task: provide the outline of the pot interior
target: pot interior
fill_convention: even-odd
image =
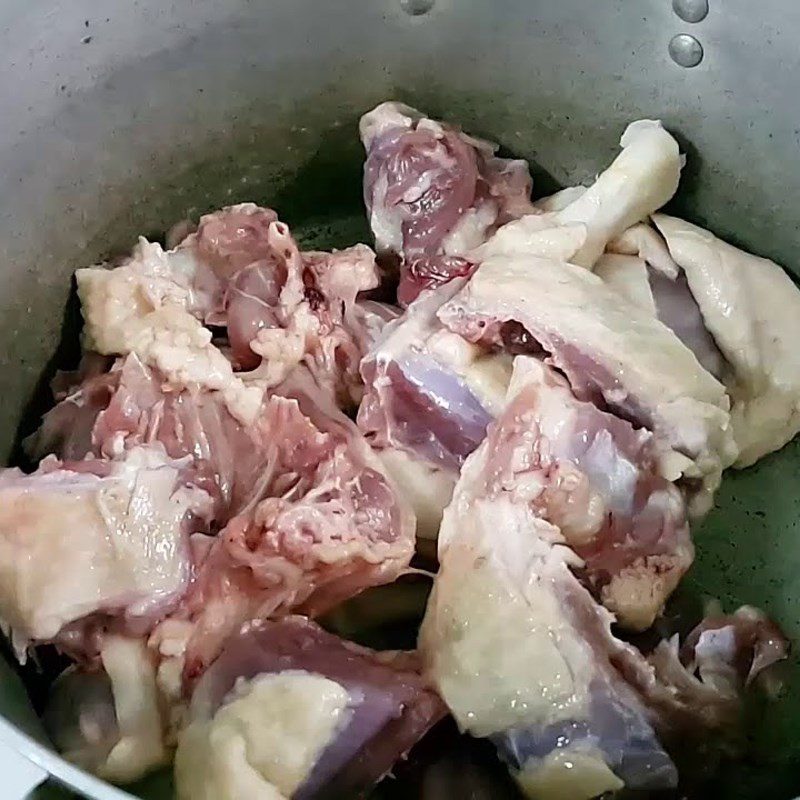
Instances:
[[[359,114],[382,100],[395,97],[499,142],[506,151],[531,160],[537,195],[590,178],[610,160],[626,122],[641,117],[659,118],[679,137],[688,159],[679,194],[669,209],[799,273],[797,208],[800,203],[800,107],[791,100],[800,74],[800,5],[780,2],[757,11],[744,0],[713,4],[708,19],[691,29],[705,45],[705,60],[693,70],[680,69],[668,56],[668,40],[686,27],[664,0],[561,2],[436,0],[426,13],[410,14],[428,5],[394,0],[358,0],[251,3],[240,0],[105,2],[73,2],[0,3],[0,64],[6,79],[0,87],[0,181],[0,315],[4,344],[0,358],[0,393],[7,409],[0,421],[0,452],[11,462],[20,460],[19,439],[33,430],[48,401],[46,387],[56,368],[73,367],[78,355],[79,310],[70,291],[72,270],[130,249],[138,233],[159,238],[174,221],[246,199],[276,208],[306,246],[331,248],[369,239],[361,201],[362,153],[355,128]],[[745,602],[764,608],[795,640],[800,634],[800,445],[794,443],[749,470],[727,473],[714,511],[695,533],[698,559],[675,603],[675,614],[689,615],[711,597],[730,610]],[[753,735],[750,758],[723,772],[709,792],[724,798],[791,798],[800,793],[800,664],[795,656],[786,669],[786,692]],[[44,741],[22,686],[1,663],[0,714]],[[129,789],[142,798],[170,798],[169,775],[159,775]]]

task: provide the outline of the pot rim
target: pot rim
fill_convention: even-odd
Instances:
[[[0,744],[4,744],[19,756],[28,760],[46,772],[48,776],[72,790],[94,800],[137,800],[133,795],[106,782],[69,763],[59,755],[24,732],[8,720],[0,715]]]

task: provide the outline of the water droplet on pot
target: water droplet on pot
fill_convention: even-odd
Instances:
[[[683,20],[690,23],[696,23],[702,21],[709,14],[709,7],[708,0],[673,0],[672,6],[675,13]]]
[[[678,34],[671,39],[669,43],[669,53],[673,61],[677,64],[683,67],[690,68],[696,66],[702,61],[704,53],[702,45],[695,37],[688,34]]]

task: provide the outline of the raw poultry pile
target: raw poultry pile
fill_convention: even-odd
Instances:
[[[398,103],[385,103],[363,116],[364,198],[376,244],[327,253],[303,251],[274,211],[246,203],[209,214],[165,249],[142,238],[124,262],[77,270],[84,325],[81,367],[54,381],[55,405],[26,445],[40,466],[31,475],[11,468],[0,473],[0,617],[20,660],[49,644],[74,662],[54,683],[45,721],[56,745],[69,759],[107,779],[125,783],[174,760],[178,797],[207,799],[353,797],[368,791],[448,713],[471,736],[489,739],[526,797],[585,800],[622,789],[661,790],[677,786],[676,742],[734,741],[744,695],[789,648],[778,627],[752,607],[704,619],[682,643],[674,636],[642,652],[629,635],[651,629],[695,557],[690,528],[709,511],[725,468],[744,467],[784,445],[800,430],[800,293],[779,266],[730,246],[687,222],[657,212],[677,191],[683,160],[675,139],[656,121],[634,121],[622,135],[620,155],[595,181],[534,202],[527,162],[497,157],[496,147]],[[438,542],[438,568],[415,652],[368,651],[313,621],[361,593],[413,572],[414,543]],[[396,291],[397,306],[369,299],[378,286]]]

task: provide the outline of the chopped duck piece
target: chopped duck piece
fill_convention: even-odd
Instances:
[[[54,641],[65,627],[96,613],[117,617],[135,629],[148,628],[176,604],[188,587],[192,568],[188,537],[211,512],[211,496],[190,482],[191,474],[187,461],[171,461],[160,447],[130,449],[120,461],[87,460],[62,464],[52,457],[44,460],[35,474],[26,475],[14,468],[0,473],[0,617],[12,633],[20,655],[28,644]]]
[[[583,560],[582,575],[589,586],[624,627],[642,631],[649,628],[694,558],[682,493],[658,473],[658,450],[650,433],[574,397],[565,379],[537,360],[522,356],[516,359],[503,426],[490,427],[487,446],[493,451],[490,467],[495,481],[529,502],[539,516],[558,527],[565,541]]]
[[[257,262],[238,273],[229,290],[228,330],[234,356],[245,367],[257,367],[253,376],[273,387],[283,381],[298,364],[304,364],[320,385],[325,387],[345,406],[359,404],[362,390],[358,369],[370,338],[364,311],[355,301],[359,293],[374,288],[379,284],[374,252],[364,245],[356,246],[332,253],[308,252],[300,255],[295,246],[295,256],[285,260],[286,278],[269,262]],[[254,361],[246,357],[247,353],[257,356]]]
[[[209,479],[200,484],[217,500],[213,519],[224,522],[251,502],[259,474],[268,460],[262,442],[230,412],[220,393],[190,389],[174,391],[160,372],[147,366],[133,353],[118,361],[109,372],[87,379],[44,416],[41,428],[26,444],[30,454],[37,458],[52,453],[63,459],[81,459],[90,454],[100,457],[115,457],[132,447],[160,442],[172,458],[192,456],[198,469],[198,480],[205,474]]]
[[[429,119],[416,110],[397,102],[386,102],[364,115],[360,123],[360,134],[367,153],[364,175],[364,197],[378,252],[395,254],[401,258],[401,277],[399,296],[404,304],[411,302],[423,288],[431,288],[454,277],[466,275],[472,266],[460,256],[479,246],[499,225],[535,210],[529,200],[532,183],[526,161],[495,157],[496,145],[468,136],[452,126]]]
[[[642,428],[652,431],[661,449],[661,472],[670,482],[684,477],[691,485],[694,514],[707,512],[722,471],[737,457],[729,425],[728,399],[723,386],[704,370],[690,350],[666,326],[604,284],[602,280],[583,268],[536,257],[495,257],[483,263],[467,285],[438,311],[438,315],[448,328],[471,342],[514,347],[514,353],[526,352],[542,356],[566,375],[575,394],[581,400],[589,400]]]
[[[358,345],[377,315],[386,314],[373,303],[364,308],[356,300],[358,293],[377,287],[378,276],[373,253],[367,246],[359,245],[335,252],[300,252],[294,239],[272,210],[245,203],[202,216],[197,230],[181,241],[175,252],[188,252],[213,272],[223,296],[215,309],[203,319],[210,324],[227,327],[234,360],[241,369],[254,369],[263,357],[251,347],[261,331],[268,329],[291,329],[284,337],[287,341],[300,332],[292,327],[294,317],[304,317],[307,350],[301,353],[321,370],[332,356],[345,361],[348,353],[335,352],[337,348],[352,350],[352,338]],[[261,347],[272,348],[271,357],[293,350],[291,346],[278,347],[280,335],[276,332],[262,342]],[[347,364],[350,371],[357,371],[357,365]]]
[[[774,262],[751,255],[728,244],[703,229],[673,217],[659,214],[654,216],[654,223],[666,240],[671,254],[683,271],[690,293],[699,309],[705,327],[724,356],[728,368],[724,378],[732,400],[731,419],[735,438],[740,451],[735,466],[744,468],[790,441],[800,429],[800,361],[795,346],[800,336],[800,292],[786,272]]]
[[[571,261],[577,264],[591,268],[610,241],[621,235],[634,224],[640,222],[659,209],[672,198],[678,187],[682,162],[677,142],[662,126],[659,121],[641,120],[629,124],[619,141],[622,151],[614,161],[583,194],[557,214],[562,224],[579,223],[586,225],[588,235],[586,243]]]
[[[526,796],[584,800],[622,789],[661,790],[676,787],[678,772],[657,736],[722,738],[737,721],[745,678],[719,684],[720,662],[736,665],[742,677],[756,664],[765,666],[785,656],[785,638],[761,617],[744,611],[725,620],[708,620],[687,641],[687,662],[680,661],[676,642],[662,644],[649,659],[611,634],[612,614],[596,602],[577,578],[592,560],[580,558],[570,543],[574,513],[567,516],[566,532],[541,517],[551,511],[532,466],[550,453],[550,442],[541,438],[538,428],[519,418],[527,405],[517,380],[527,376],[523,371],[516,376],[509,393],[511,400],[478,450],[467,459],[441,527],[438,545],[441,565],[420,631],[420,647],[429,674],[463,731],[492,740]],[[572,511],[591,508],[578,489]],[[582,451],[586,444],[579,435],[572,445]]]
[[[358,365],[371,339],[367,314],[355,301],[360,292],[377,286],[378,275],[373,252],[363,244],[334,253],[300,252],[286,225],[270,210],[245,203],[202,217],[199,228],[174,249],[165,253],[160,246],[141,240],[130,259],[117,268],[91,267],[76,273],[86,326],[85,346],[106,355],[137,354],[145,364],[159,369],[178,390],[193,385],[221,391],[232,413],[245,424],[252,423],[264,392],[282,381],[301,363],[346,406],[359,403],[361,392]],[[212,342],[212,334],[202,323],[227,326],[232,363]],[[235,374],[234,367],[255,371],[248,375]]]
[[[622,152],[589,188],[573,187],[539,202],[532,211],[504,225],[475,250],[465,253],[468,260],[477,264],[495,255],[529,255],[569,262],[592,269],[610,242],[620,251],[628,255],[633,247],[652,253],[657,263],[668,269],[671,261],[664,247],[657,251],[658,235],[648,236],[647,227],[636,225],[664,205],[674,194],[678,186],[682,163],[677,142],[657,121],[641,120],[629,125],[621,139]]]
[[[244,797],[297,799],[361,796],[392,769],[445,713],[444,705],[418,674],[417,661],[411,653],[377,653],[334,636],[303,617],[289,617],[279,621],[262,623],[233,636],[193,692],[188,725],[180,735],[174,770],[179,799],[237,800]]]
[[[676,786],[676,769],[656,738],[647,707],[614,667],[614,650],[609,647],[611,614],[597,606],[569,569],[581,565],[556,528],[538,517],[529,502],[519,502],[494,475],[488,460],[496,455],[488,439],[465,464],[451,506],[446,510],[439,538],[440,568],[420,633],[420,646],[432,679],[463,731],[492,740],[525,794],[531,798],[558,797],[585,800],[619,789],[664,789]],[[524,492],[524,478],[518,486]]]
[[[67,760],[107,780],[117,783],[130,783],[168,762],[168,750],[164,738],[164,725],[159,704],[155,664],[144,640],[108,634],[103,641],[101,652],[102,669],[87,670],[72,666],[54,682],[44,715],[45,727],[54,745]]]
[[[263,389],[257,386],[247,386],[234,372],[231,363],[212,342],[212,333],[188,310],[186,297],[160,286],[153,292],[149,283],[117,277],[122,266],[112,270],[99,267],[79,269],[76,276],[85,324],[84,341],[86,348],[104,355],[119,355],[136,354],[144,364],[158,369],[170,385],[179,390],[192,385],[219,392],[233,414],[244,424],[250,423],[257,414],[263,397]]]
[[[741,709],[742,693],[760,677],[769,679],[769,667],[789,657],[789,643],[783,632],[760,610],[745,605],[732,614],[719,614],[706,617],[687,637],[682,647],[677,636],[660,643],[648,659],[655,670],[657,683],[647,682],[643,688],[654,707],[666,709],[667,726],[680,730],[682,723],[688,724],[700,714],[705,727],[735,731]]]
[[[193,681],[215,657],[223,640],[247,621],[298,610],[317,615],[370,586],[389,583],[405,571],[414,552],[414,516],[383,471],[380,462],[351,421],[331,406],[320,405],[324,395],[314,396],[295,387],[291,397],[271,396],[251,433],[260,440],[262,467],[250,504],[236,515],[210,544],[197,569],[194,582],[180,607],[156,634],[154,641],[163,652],[160,639],[170,640],[166,648],[173,648],[173,632],[180,629],[186,641],[171,656],[185,657],[184,676]]]
[[[446,285],[421,295],[399,319],[386,327],[382,336],[362,363],[362,372],[367,390],[358,414],[358,425],[382,459],[388,471],[409,494],[418,516],[419,536],[435,539],[442,511],[447,504],[461,464],[483,439],[489,422],[502,405],[510,375],[511,360],[507,355],[490,353],[446,330],[436,317],[437,311],[464,282],[452,281]]]

